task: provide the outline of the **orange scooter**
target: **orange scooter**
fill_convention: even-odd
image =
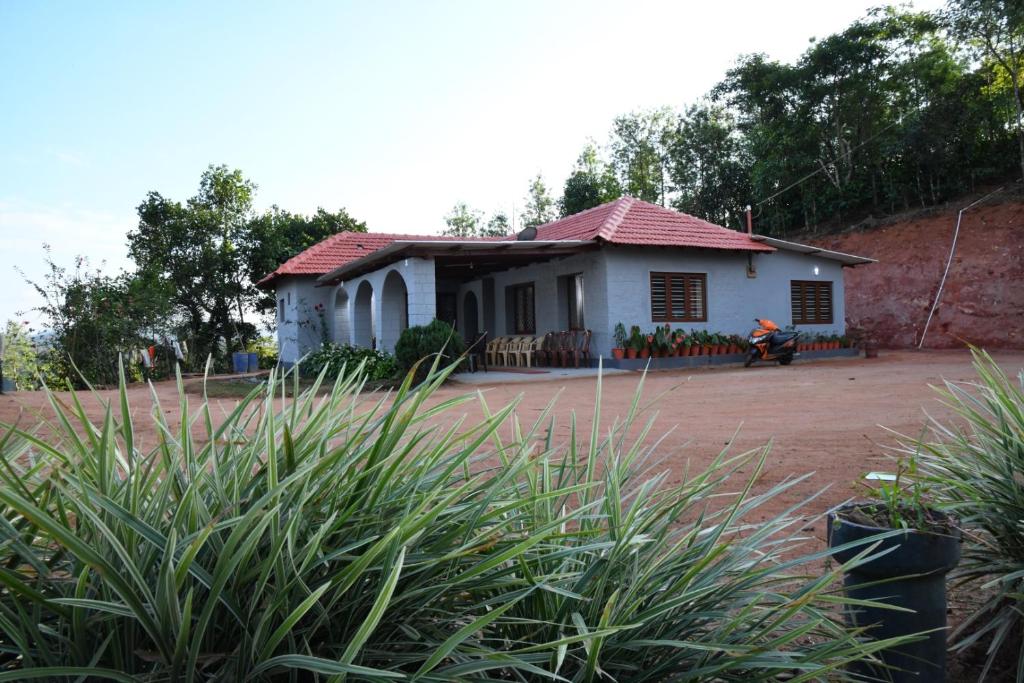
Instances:
[[[792,361],[796,352],[799,333],[782,331],[773,321],[765,319],[754,319],[759,327],[751,331],[748,341],[750,347],[744,363],[744,367],[749,367],[754,361],[759,359],[765,361],[778,360],[781,365],[789,365]]]

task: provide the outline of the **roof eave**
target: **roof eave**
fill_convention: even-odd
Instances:
[[[779,249],[803,254],[808,256],[812,255],[839,262],[845,267],[854,267],[878,262],[877,259],[830,250],[815,246],[783,240],[763,235],[752,235],[751,239]]]
[[[397,240],[389,245],[357,259],[344,264],[317,278],[318,286],[325,286],[346,280],[345,276],[354,273],[362,273],[368,266],[417,247],[432,248],[449,252],[460,250],[464,252],[485,252],[492,251],[513,253],[517,251],[540,247],[545,248],[586,247],[597,243],[592,240],[530,240],[526,241],[506,240]],[[378,267],[383,267],[389,264],[383,263]]]

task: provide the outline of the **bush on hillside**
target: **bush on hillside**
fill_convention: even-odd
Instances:
[[[399,370],[393,356],[383,351],[360,347],[330,343],[325,343],[321,348],[305,357],[301,362],[301,373],[307,376],[317,376],[326,369],[326,378],[335,379],[344,370],[348,373],[354,373],[363,365],[362,374],[370,381],[380,381],[394,378]]]
[[[409,327],[402,332],[395,348],[395,356],[402,372],[407,372],[413,368],[422,360],[416,375],[421,379],[425,377],[434,359],[440,354],[442,359],[442,365],[448,364],[461,356],[467,350],[464,341],[451,325],[435,318],[429,325]]]
[[[838,668],[889,643],[866,643],[842,624],[845,601],[833,582],[855,562],[818,577],[821,555],[794,552],[803,518],[773,501],[802,480],[783,481],[754,496],[743,470],[761,472],[767,451],[715,458],[710,468],[672,485],[668,473],[654,475],[634,409],[623,422],[602,420],[597,407],[589,439],[571,425],[565,441],[551,442],[551,412],[543,410],[534,424],[520,423],[512,405],[482,408],[488,418],[448,431],[476,394],[436,402],[431,396],[450,370],[431,373],[416,392],[409,376],[388,402],[359,400],[360,373],[346,374],[324,397],[316,384],[278,409],[274,400],[281,379],[276,369],[228,414],[199,405],[190,429],[175,429],[163,409],[129,411],[125,385],[97,423],[63,400],[51,403],[63,415],[48,426],[50,444],[42,448],[35,432],[5,424],[0,442],[0,559],[4,589],[0,591],[0,680],[35,679],[249,681],[325,680],[340,674],[353,681],[420,680],[721,681],[808,680],[841,676]],[[155,421],[159,443],[138,441],[136,418]],[[194,414],[182,394],[180,414]]]

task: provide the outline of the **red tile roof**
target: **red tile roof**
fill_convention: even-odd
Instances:
[[[624,197],[538,227],[537,240],[598,240],[614,244],[685,247],[763,252],[770,252],[775,250],[752,239],[746,233],[734,231],[695,217],[630,197]]]
[[[436,236],[384,233],[339,232],[327,238],[289,259],[257,283],[257,287],[265,286],[281,276],[319,276],[347,263],[358,259],[385,247],[399,240],[462,240],[475,238],[462,238],[447,236]]]
[[[595,240],[614,244],[685,247],[762,252],[773,252],[775,248],[751,239],[748,235],[716,225],[695,217],[630,197],[621,198],[538,227],[537,240]],[[258,282],[256,286],[265,286],[281,276],[319,276],[385,247],[398,240],[438,240],[495,239],[380,233],[341,232],[331,236],[291,258]]]

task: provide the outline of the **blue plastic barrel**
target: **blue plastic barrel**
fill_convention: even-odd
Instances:
[[[234,373],[239,374],[248,372],[248,354],[245,352],[233,352],[232,357]]]
[[[248,372],[252,373],[259,371],[259,360],[258,353],[254,352],[248,352]]]

